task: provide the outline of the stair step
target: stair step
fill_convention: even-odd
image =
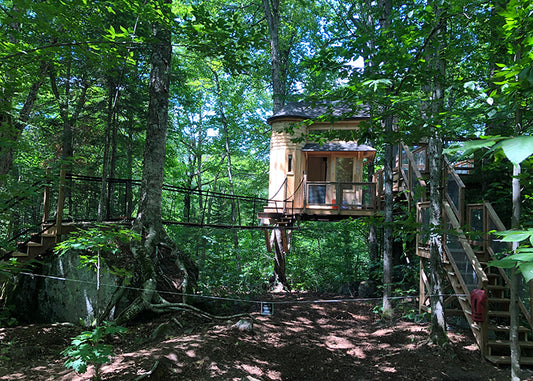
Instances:
[[[42,243],[34,242],[28,242],[26,245],[26,246],[31,247],[41,247],[43,246]]]
[[[499,285],[489,285],[491,284],[487,285],[487,289],[490,290],[507,290],[508,288],[507,286]]]
[[[505,332],[509,331],[510,327],[509,326],[497,325],[490,325],[486,328],[490,331]],[[521,326],[518,328],[519,332],[529,332],[532,330],[528,328],[523,326]]]
[[[16,252],[11,253],[11,257],[20,258],[28,257],[29,255],[26,253],[25,253],[18,251],[14,251]]]
[[[446,309],[445,311],[447,315],[454,316],[459,316],[464,314],[465,313],[469,315],[471,315],[471,311],[467,310],[459,309]]]
[[[488,340],[486,344],[490,346],[505,347],[509,347],[511,343],[510,340]],[[520,341],[519,344],[521,348],[533,348],[533,341]]]
[[[489,316],[492,317],[510,317],[510,315],[509,311],[493,311],[489,310],[488,313]]]
[[[510,364],[510,356],[485,356],[486,359],[493,364],[502,365]],[[521,356],[520,360],[520,364],[523,365],[533,365],[533,357],[525,357]]]
[[[506,303],[506,304],[510,303],[510,299],[508,298],[496,298],[490,297],[488,300],[489,303]]]

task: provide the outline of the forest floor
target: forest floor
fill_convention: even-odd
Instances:
[[[180,313],[164,316],[130,325],[126,334],[112,338],[111,342],[115,347],[115,355],[110,363],[104,364],[99,372],[103,380],[248,380],[303,380],[307,381],[380,380],[510,380],[510,368],[495,367],[483,360],[470,332],[455,329],[449,332],[451,345],[444,353],[428,342],[428,324],[409,321],[401,318],[385,321],[373,312],[373,305],[368,302],[356,300],[345,302],[309,303],[318,299],[335,299],[334,295],[300,294],[291,293],[264,296],[276,302],[273,316],[261,316],[255,304],[253,333],[242,332],[233,327],[237,320],[212,322]],[[21,326],[0,329],[0,380],[90,380],[94,374],[94,368],[90,366],[87,373],[80,375],[64,367],[60,353],[70,342],[71,338],[81,332],[83,328],[70,324],[50,324]],[[526,374],[533,378],[533,372],[526,369]]]

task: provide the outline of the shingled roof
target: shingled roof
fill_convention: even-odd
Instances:
[[[293,102],[287,103],[279,112],[267,119],[267,123],[272,123],[275,119],[286,118],[311,119],[315,119],[324,115],[324,116],[339,120],[349,120],[368,119],[370,116],[368,106],[364,105],[353,106],[341,101],[322,101],[315,103]]]
[[[377,150],[372,147],[363,144],[359,145],[355,142],[331,142],[322,144],[316,143],[307,143],[302,149],[302,151],[314,152],[318,151],[331,152],[363,152],[367,151],[374,152]]]

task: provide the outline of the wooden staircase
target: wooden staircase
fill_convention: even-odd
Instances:
[[[58,241],[57,229],[53,226],[48,225],[48,227],[45,227],[41,233],[32,233],[28,242],[19,242],[17,245],[17,249],[11,255],[11,256],[23,261],[27,261],[35,259],[42,255],[55,246]]]
[[[489,281],[486,288],[488,299],[488,306],[486,328],[486,347],[484,351],[485,358],[490,361],[497,364],[510,364],[510,343],[509,339],[510,325],[510,318],[509,307],[510,303],[508,282],[508,278],[502,270],[489,266],[486,270]],[[522,324],[519,328],[519,343],[521,351],[520,359],[520,363],[524,365],[533,365],[533,342],[531,339],[532,330]],[[521,306],[521,317],[525,324],[529,325],[523,312],[527,313],[522,303]]]
[[[442,212],[446,226],[453,235],[443,235],[444,255],[442,265],[449,284],[445,294],[452,295],[445,299],[446,316],[462,315],[471,329],[482,354],[489,361],[496,364],[510,364],[510,314],[509,309],[510,281],[504,269],[488,266],[488,262],[495,259],[497,254],[505,250],[490,232],[494,230],[505,231],[505,227],[489,203],[469,205],[465,205],[465,196],[466,188],[460,177],[449,163],[443,167],[446,180]],[[412,189],[412,184],[418,184],[425,188],[424,177],[427,173],[427,165],[419,157],[428,157],[423,153],[424,147],[418,147],[412,154],[407,146],[401,144],[397,160],[398,165],[396,181],[400,182],[394,186],[409,196],[409,204],[417,207],[417,222],[423,226],[427,223],[429,203],[425,201],[425,191],[420,199],[415,200],[416,189]],[[521,325],[519,328],[520,360],[521,365],[533,365],[533,322],[532,315],[520,299],[519,304]],[[420,258],[420,310],[428,309],[429,305],[429,285],[426,269],[429,250],[427,238],[422,233],[417,236],[417,253]],[[470,292],[474,289],[482,289],[488,297],[485,309],[485,319],[481,322],[473,321]],[[466,225],[466,230],[482,230],[484,234],[481,242],[471,241],[462,230]]]
[[[22,261],[28,261],[36,259],[50,251],[61,239],[61,236],[69,234],[78,229],[88,226],[92,226],[92,223],[69,223],[61,222],[60,234],[58,234],[57,224],[42,224],[43,230],[38,233],[32,233],[29,240],[25,242],[18,242],[16,250],[9,255]]]

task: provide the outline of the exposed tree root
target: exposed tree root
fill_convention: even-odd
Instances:
[[[252,315],[248,313],[244,313],[224,316],[211,314],[191,305],[183,303],[164,303],[162,304],[156,304],[152,305],[152,311],[158,313],[162,313],[176,311],[186,311],[192,313],[196,316],[206,318],[210,320],[230,320],[238,318],[247,317],[255,321]]]

